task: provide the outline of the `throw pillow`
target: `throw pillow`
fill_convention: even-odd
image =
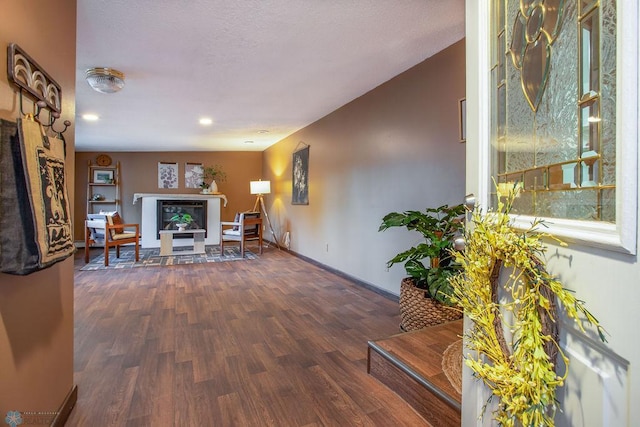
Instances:
[[[120,225],[124,224],[124,222],[118,212],[114,212],[111,216],[112,221],[113,225]],[[116,233],[116,234],[120,234],[124,232],[124,228],[123,226],[121,227],[117,227],[114,229]]]

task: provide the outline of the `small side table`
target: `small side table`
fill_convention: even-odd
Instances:
[[[193,238],[194,242],[192,251],[178,251],[178,254],[182,255],[201,254],[205,254],[205,234],[206,230],[202,229],[188,229],[183,231],[175,230],[162,230],[159,232],[160,236],[160,256],[170,256],[175,254],[174,252],[173,239],[174,235],[187,234],[193,234]]]

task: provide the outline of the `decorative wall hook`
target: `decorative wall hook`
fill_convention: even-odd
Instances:
[[[13,43],[8,46],[8,67],[7,74],[10,81],[20,88],[21,94],[23,90],[28,95],[35,100],[43,100],[50,111],[61,112],[61,98],[62,90],[59,84],[34,60],[23,50],[17,44]]]
[[[17,86],[19,91],[19,101],[20,113],[22,117],[27,115],[24,110],[23,99],[25,95],[34,100],[32,115],[43,126],[52,130],[64,141],[63,134],[72,123],[68,120],[63,121],[64,127],[60,132],[54,128],[54,124],[61,116],[61,104],[62,90],[59,84],[34,60],[16,44],[12,43],[8,47],[8,79]],[[41,115],[43,109],[50,113],[47,121]]]
[[[51,129],[60,136],[66,131],[71,124],[72,123],[68,120],[66,120],[62,123],[64,124],[64,129],[60,131],[56,130],[53,126],[54,122],[55,124],[55,118],[51,125]]]
[[[42,121],[39,117],[39,116],[43,109],[46,109],[46,104],[44,101],[40,100],[36,102],[35,107],[35,112],[34,116],[36,119],[37,120],[42,123]]]

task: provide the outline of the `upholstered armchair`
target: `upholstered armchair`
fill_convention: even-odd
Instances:
[[[260,216],[260,212],[245,212],[236,214],[236,219],[232,222],[221,222],[220,238],[221,240],[220,246],[222,255],[224,255],[224,244],[230,242],[239,242],[240,246],[241,256],[244,257],[246,242],[251,241],[258,241],[259,247],[259,253],[262,254],[262,220]]]

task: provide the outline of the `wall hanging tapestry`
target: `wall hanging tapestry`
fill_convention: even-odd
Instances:
[[[24,275],[46,268],[74,254],[71,220],[65,173],[64,156],[64,144],[60,139],[47,136],[42,127],[32,116],[28,115],[23,119],[18,119],[17,123],[0,120],[0,271],[11,274]]]
[[[293,153],[292,180],[292,204],[297,205],[309,205],[309,146],[308,146]]]

